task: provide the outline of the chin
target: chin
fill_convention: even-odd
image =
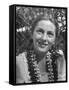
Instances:
[[[38,48],[39,53],[40,52],[45,53],[50,49],[42,48]]]

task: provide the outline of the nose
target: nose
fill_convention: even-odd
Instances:
[[[44,33],[42,39],[44,40],[48,40],[48,37],[46,33]]]

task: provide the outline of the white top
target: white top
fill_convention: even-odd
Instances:
[[[28,70],[27,60],[26,55],[28,53],[24,52],[23,53],[17,56],[16,57],[16,83],[32,83],[32,81],[30,81],[30,78]],[[63,54],[62,57],[61,57],[57,60],[58,72],[58,81],[65,81],[66,79],[66,65],[65,60]],[[41,70],[41,76],[40,81],[43,82],[48,82],[48,73],[44,71],[44,69],[44,67],[41,67],[44,65],[40,65],[44,63],[42,62],[38,64],[39,68],[39,69],[43,70],[42,72]]]

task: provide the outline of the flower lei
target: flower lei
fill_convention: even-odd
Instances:
[[[30,73],[29,76],[30,74],[32,82],[40,82],[40,77],[41,77],[40,73],[37,63],[36,53],[35,55],[34,51],[30,50],[30,52],[29,50],[27,54],[28,64],[28,69]]]
[[[48,74],[49,72],[48,76],[49,82],[53,81],[57,81],[58,77],[57,66],[57,59],[59,55],[54,49],[50,50],[49,50],[46,56],[46,64],[47,66],[46,67]]]
[[[57,52],[56,52],[53,50],[49,50],[47,54],[46,55],[46,70],[48,73],[48,81],[50,82],[57,81],[58,77],[57,67],[56,60],[58,56]],[[40,71],[38,67],[37,60],[38,62],[37,58],[38,59],[36,55],[33,50],[29,50],[27,54],[28,63],[27,61],[28,65],[28,67],[30,78],[32,82],[42,82],[40,80],[41,76]]]

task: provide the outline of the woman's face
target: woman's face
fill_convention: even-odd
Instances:
[[[55,32],[56,29],[54,24],[49,20],[42,20],[38,22],[34,30],[32,37],[33,39],[34,49],[37,51],[45,53],[46,52],[50,49],[53,44],[54,44],[56,35]]]

